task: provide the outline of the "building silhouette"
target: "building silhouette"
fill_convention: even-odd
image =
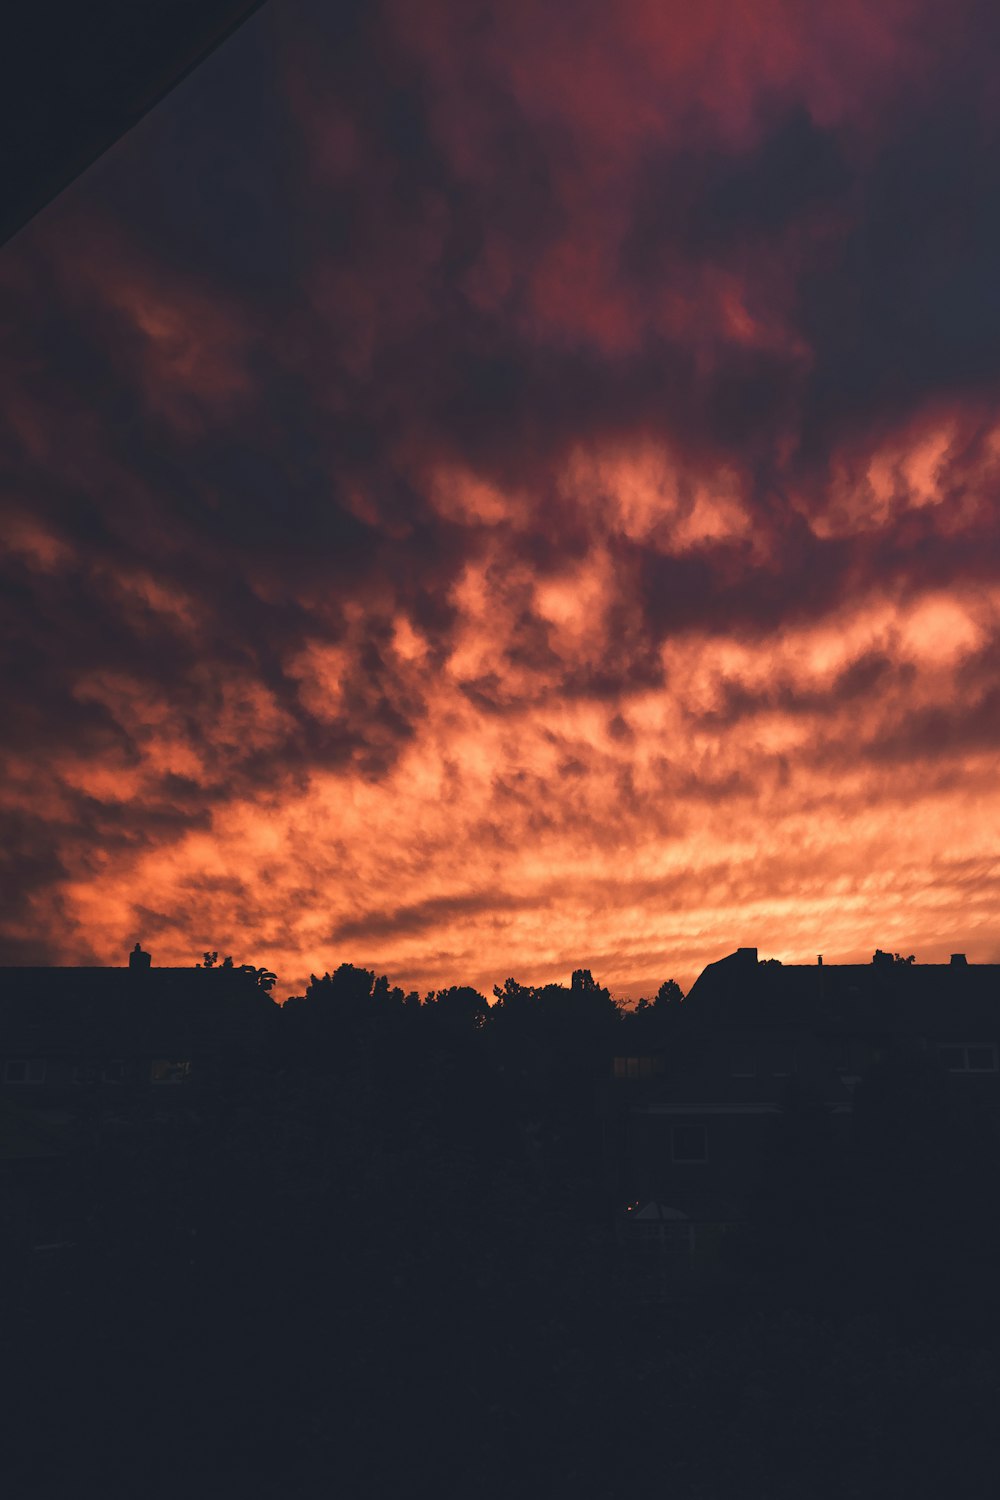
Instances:
[[[878,951],[869,965],[784,965],[744,948],[707,966],[685,1000],[626,1017],[598,1045],[608,1048],[594,1110],[571,1108],[577,1140],[559,1147],[566,1159],[585,1169],[585,1156],[602,1184],[625,1262],[655,1267],[654,1285],[680,1285],[688,1271],[713,1271],[734,1231],[762,1215],[776,1226],[834,1205],[834,1173],[847,1163],[861,1182],[874,1118],[885,1112],[928,1116],[914,1136],[949,1172],[970,1144],[1000,1165],[1000,965],[972,965],[957,953],[948,965],[923,965]],[[287,1014],[270,998],[270,974],[206,955],[206,966],[163,969],[136,943],[125,967],[7,968],[0,983],[0,1202],[46,1197],[65,1202],[85,1150],[100,1150],[100,1131],[190,1120],[204,1133],[215,1131],[239,1098],[241,1109],[258,1110],[282,1093],[277,1081],[287,1063],[295,1074],[297,1047],[294,1007]],[[401,1008],[396,1028],[352,1042],[350,1028],[319,1029],[307,1048],[309,1074],[339,1078],[353,1047],[366,1068],[397,1031],[397,1067],[421,1068],[421,1048],[435,1039],[435,1007]],[[537,1038],[530,1029],[511,1037],[492,1086],[505,1110],[528,1084],[536,1091],[525,1108],[533,1120],[544,1095],[573,1081],[530,1071]],[[490,1017],[465,1037],[469,1065],[490,1071]],[[912,1081],[871,1109],[872,1085],[896,1069]],[[969,1132],[935,1144],[932,1114],[940,1106],[943,1131],[949,1118],[968,1122]],[[571,1057],[572,993],[555,1025],[567,1034],[553,1043]],[[441,1120],[446,1135],[463,1140],[468,1121]],[[573,1099],[584,1100],[593,1083],[583,1079]],[[592,1049],[583,1049],[579,1067],[594,1067]],[[885,1169],[903,1181],[907,1162]],[[868,1099],[865,1130],[859,1129],[859,1107]]]
[[[251,967],[156,967],[137,943],[126,967],[19,967],[0,970],[0,1097],[30,1109],[71,1109],[86,1092],[97,1090],[111,1100],[122,1095],[151,1107],[162,1107],[173,1096],[191,1107],[223,1065],[251,1055],[264,1043],[277,1008]]]
[[[969,964],[964,954],[953,954],[949,964],[923,965],[878,951],[870,964],[787,965],[758,959],[757,949],[743,948],[705,967],[683,1004],[669,1041],[653,1055],[613,1069],[621,1130],[620,1192],[625,1245],[648,1252],[658,1246],[677,1260],[679,1245],[691,1264],[716,1257],[728,1230],[747,1221],[760,1194],[763,1165],[773,1157],[783,1124],[793,1136],[822,1128],[839,1160],[846,1159],[856,1135],[854,1118],[861,1085],[894,1060],[916,1059],[929,1076],[940,1075],[942,1096],[992,1140],[1000,1140],[1000,965]]]

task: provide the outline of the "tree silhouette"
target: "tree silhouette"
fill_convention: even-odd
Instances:
[[[429,1015],[451,1031],[462,1033],[471,1033],[481,1030],[486,1022],[490,1008],[484,996],[469,986],[453,986],[427,995],[424,1002]]]

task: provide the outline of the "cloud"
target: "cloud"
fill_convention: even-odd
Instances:
[[[819,9],[777,0],[680,5],[468,6],[324,6],[299,0],[256,17],[0,256],[11,324],[0,366],[5,694],[2,947],[7,959],[110,960],[155,933],[158,960],[191,961],[207,948],[270,962],[287,988],[352,957],[421,985],[565,976],[581,963],[633,994],[746,941],[788,955],[867,956],[874,946],[997,953],[989,831],[998,810],[990,765],[999,727],[997,216],[992,188],[1000,126],[987,62],[997,20],[975,0],[948,14],[920,0]]]

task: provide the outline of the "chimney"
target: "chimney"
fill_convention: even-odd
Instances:
[[[138,941],[129,955],[129,968],[136,970],[148,970],[151,966],[151,954],[142,950]]]
[[[817,960],[818,966],[821,967],[823,966],[823,955],[819,953]]]
[[[953,953],[950,957],[950,962],[952,966],[967,966],[967,958],[965,953]]]
[[[737,949],[737,957],[747,963],[751,963],[756,964],[758,960],[758,951],[756,947],[742,947]]]

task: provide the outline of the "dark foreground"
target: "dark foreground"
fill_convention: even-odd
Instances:
[[[518,1496],[692,1496],[993,1498],[1000,1455],[997,1264],[990,1213],[933,1213],[931,1165],[896,1198],[868,1199],[862,1218],[828,1213],[787,1182],[782,1203],[732,1245],[715,1275],[666,1304],[644,1305],[631,1297],[604,1182],[573,1135],[543,1121],[540,1148],[526,1151],[523,1121],[465,1054],[443,1045],[393,1063],[391,1052],[335,1075],[302,1066],[232,1078],[198,1118],[104,1120],[91,1142],[81,1136],[61,1209],[76,1220],[70,1247],[39,1252],[5,1224],[3,1279],[5,1492],[13,1496]]]

